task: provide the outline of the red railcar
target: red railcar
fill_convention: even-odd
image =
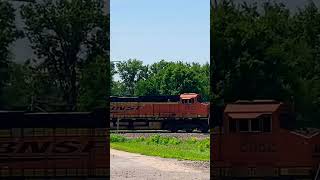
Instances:
[[[94,179],[107,179],[110,177],[109,156],[109,140],[105,113],[39,113],[9,112],[0,112],[0,179]]]
[[[122,129],[163,129],[170,130],[174,132],[181,129],[190,132],[196,129],[198,129],[204,132],[208,132],[209,127],[208,122],[209,104],[201,102],[201,98],[199,94],[191,93],[186,93],[179,96],[144,96],[127,98],[125,97],[111,97],[111,115],[110,128],[115,129],[117,128]]]
[[[217,128],[216,131],[211,133],[212,153],[212,163],[211,170],[212,179],[242,179],[240,178],[283,179],[312,178],[316,176],[319,167],[320,159],[320,134],[317,129],[295,130],[290,129],[290,125],[294,118],[292,118],[290,108],[281,102],[271,101],[240,101],[236,103],[227,105],[224,112],[224,117],[222,129]]]

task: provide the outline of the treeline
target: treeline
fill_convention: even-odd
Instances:
[[[305,125],[311,125],[320,127],[320,16],[320,12],[314,3],[310,2],[307,6],[295,12],[290,11],[283,4],[273,3],[264,3],[261,9],[254,4],[249,5],[245,3],[238,5],[234,4],[231,0],[223,0],[216,9],[212,9],[211,18],[211,55],[212,53],[211,65],[214,100],[217,104],[222,100],[226,103],[241,99],[273,99],[291,103],[294,107],[297,114],[297,119]]]
[[[128,60],[113,64],[113,77],[111,94],[115,96],[132,96],[155,95],[178,95],[182,93],[197,93],[201,94],[204,100],[209,101],[209,64],[205,64],[203,65],[196,63],[172,62],[163,60],[149,65],[144,65],[142,61],[134,59],[130,59]]]
[[[60,0],[53,1],[51,0],[29,3],[24,3],[18,9],[14,9],[10,1],[2,1],[0,3],[0,109],[42,111],[89,111],[97,107],[106,107],[107,99],[110,93],[107,87],[110,81],[109,49],[109,16],[103,10],[103,5],[101,0],[74,0],[70,1]],[[20,63],[13,61],[16,52],[10,51],[10,47],[17,39],[28,38],[35,57],[26,57],[18,60]],[[22,30],[17,28],[15,22],[16,18],[16,12],[19,12],[25,25]]]

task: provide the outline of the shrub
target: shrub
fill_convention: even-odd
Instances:
[[[124,142],[128,140],[126,137],[119,135],[115,134],[111,134],[110,138],[110,142]]]

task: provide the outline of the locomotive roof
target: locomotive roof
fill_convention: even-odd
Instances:
[[[180,101],[180,96],[176,95],[172,95],[174,96],[147,96],[129,97],[110,97],[110,101],[113,102],[169,102],[176,102]]]
[[[255,101],[237,101],[237,102],[232,104],[228,104],[225,109],[225,112],[228,113],[271,113],[277,111],[278,109],[282,104],[283,103],[272,100],[257,100]]]
[[[194,93],[185,93],[180,95],[181,99],[189,99],[194,98],[198,96],[198,94]]]

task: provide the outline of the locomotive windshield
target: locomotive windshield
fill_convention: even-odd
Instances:
[[[193,104],[194,103],[194,99],[182,99],[182,103],[185,104]]]
[[[269,115],[262,115],[256,118],[234,118],[230,117],[229,120],[229,132],[271,132],[271,116]]]

